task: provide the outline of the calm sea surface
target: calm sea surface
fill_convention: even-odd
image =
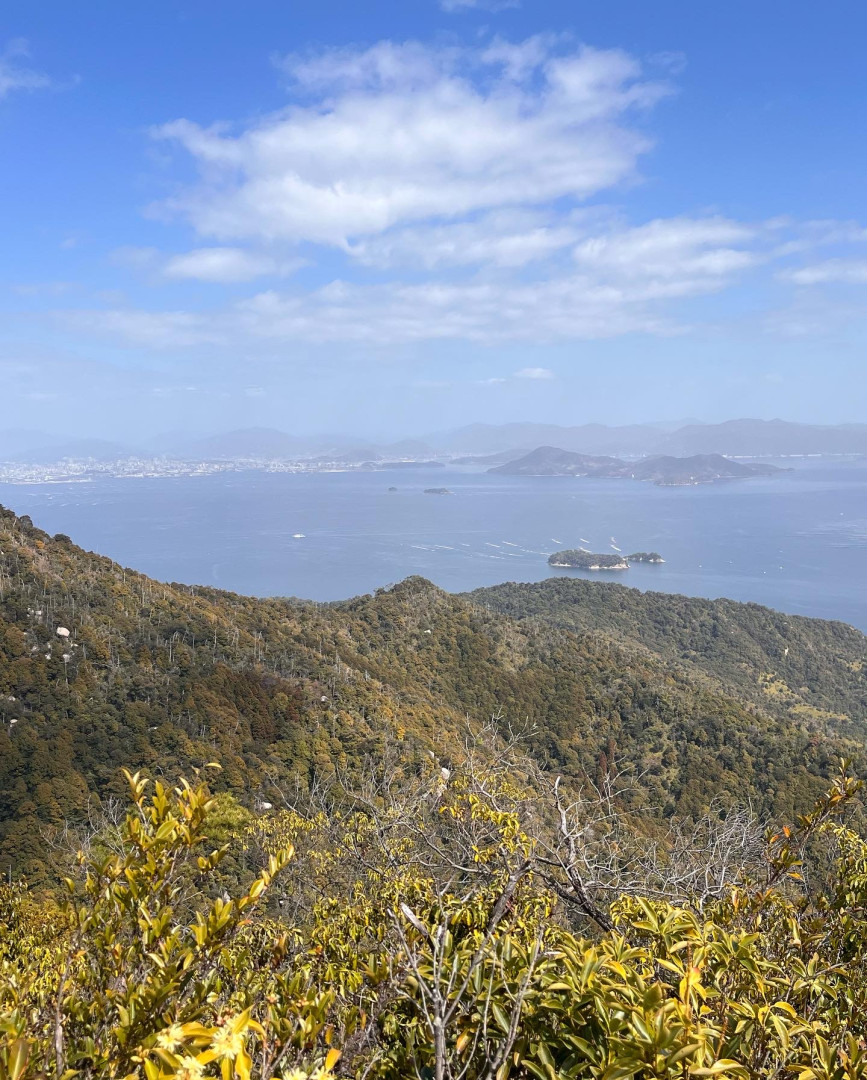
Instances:
[[[564,574],[619,581],[639,588],[757,602],[791,613],[841,619],[867,631],[867,463],[808,462],[776,478],[687,488],[662,488],[639,482],[562,478],[513,478],[443,469],[374,473],[288,474],[254,472],[172,479],[101,479],[88,483],[56,485],[0,485],[0,502],[51,532],[67,532],[77,543],[162,580],[198,583],[256,595],[290,595],[321,600],[347,598],[419,573],[452,592],[508,581],[532,581]],[[551,571],[545,559],[557,548],[585,546],[596,552],[613,551],[612,541],[624,552],[658,550],[667,561],[661,566],[636,564],[626,572]],[[423,494],[431,486],[449,487],[451,495]]]

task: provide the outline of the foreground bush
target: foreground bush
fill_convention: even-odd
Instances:
[[[556,862],[541,833],[530,831],[515,790],[502,778],[442,774],[428,794],[396,809],[381,799],[330,813],[283,812],[255,823],[233,842],[266,865],[234,899],[227,896],[220,866],[230,845],[207,850],[215,803],[202,781],[171,788],[130,776],[131,809],[118,830],[97,839],[60,899],[30,894],[25,888],[7,884],[0,895],[0,1080],[40,1077],[247,1078],[351,1076],[385,1080],[474,1080],[721,1076],[845,1080],[867,1079],[867,846],[840,817],[859,786],[845,774],[799,824],[768,837],[761,862],[742,866],[737,881],[668,900],[653,883],[606,903],[578,859]],[[585,843],[608,844],[611,866],[622,860],[623,837],[595,826]],[[566,829],[574,854],[578,832]]]

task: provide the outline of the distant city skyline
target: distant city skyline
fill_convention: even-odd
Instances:
[[[0,276],[0,428],[33,428],[133,442],[176,428],[200,434],[263,425],[303,436],[330,430],[383,441],[476,422],[640,423],[656,417],[714,422],[741,416],[820,423],[867,422],[867,148],[862,137],[865,94],[861,49],[867,9],[852,0],[824,9],[808,1],[697,7],[691,0],[577,6],[565,1],[418,0],[410,5],[329,0],[297,10],[283,0],[85,5],[9,0],[0,29],[0,221],[4,242]]]

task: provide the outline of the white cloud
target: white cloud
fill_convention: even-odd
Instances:
[[[137,347],[171,348],[219,344],[230,350],[260,347],[264,341],[278,344],[351,342],[373,347],[404,345],[426,341],[465,340],[483,344],[607,338],[635,332],[668,334],[676,331],[674,325],[647,303],[647,289],[641,285],[633,291],[601,285],[581,275],[534,282],[492,282],[359,285],[336,281],[311,293],[286,294],[268,289],[221,312],[154,312],[126,309],[64,313],[60,316],[80,328]]]
[[[440,6],[443,11],[450,13],[468,10],[480,10],[494,13],[504,10],[518,8],[521,0],[440,0]]]
[[[552,380],[555,376],[551,370],[541,367],[526,367],[515,372],[515,377],[518,378],[536,380]]]
[[[48,281],[46,282],[30,283],[14,285],[12,290],[19,295],[27,297],[56,296],[73,291],[75,287],[74,283],[63,281]]]
[[[14,39],[8,43],[0,54],[0,99],[15,91],[46,88],[52,85],[52,80],[46,75],[30,67],[27,63],[30,55],[27,42],[23,39]]]
[[[140,272],[155,274],[170,280],[192,280],[226,284],[246,282],[264,276],[287,276],[304,265],[304,260],[296,257],[277,258],[257,251],[240,248],[215,246],[195,249],[188,252],[166,257],[155,248],[123,247],[115,250],[110,256],[112,263]]]
[[[183,311],[163,311],[153,312],[129,308],[118,308],[109,310],[93,309],[62,313],[61,319],[78,331],[108,337],[133,348],[169,349],[221,344],[225,340],[218,324],[225,321],[225,316],[210,319],[199,313]]]
[[[614,289],[600,288],[586,278],[571,277],[531,283],[506,282],[401,284],[359,286],[337,281],[307,296],[284,295],[270,290],[239,304],[232,315],[233,330],[257,337],[286,342],[301,340],[318,343],[348,341],[375,346],[390,346],[437,340],[466,340],[488,345],[512,341],[547,341],[574,338],[607,338],[632,331],[663,332],[671,328],[643,302]]]
[[[227,352],[272,350],[275,354],[288,345],[345,343],[386,348],[426,342],[463,340],[483,345],[601,339],[631,334],[670,335],[683,332],[684,300],[723,292],[758,267],[777,264],[786,245],[842,233],[826,222],[821,229],[776,221],[748,225],[720,217],[678,217],[629,226],[605,211],[561,213],[513,209],[489,212],[468,221],[408,226],[360,241],[347,251],[349,260],[379,269],[399,265],[410,273],[386,280],[378,273],[376,283],[338,279],[311,291],[268,289],[216,311],[141,311],[110,302],[106,310],[66,314],[79,328],[137,347],[172,348],[222,347]],[[867,280],[867,262],[835,260],[785,273],[798,283]],[[220,262],[213,275],[240,276],[234,271],[260,256],[233,247],[228,261],[232,274]],[[163,266],[162,257],[138,249],[124,258]],[[460,266],[473,268],[472,276],[453,274]],[[775,324],[780,332],[790,333],[782,316]]]
[[[280,261],[269,256],[230,247],[205,247],[169,258],[162,268],[163,276],[172,279],[190,279],[218,283],[244,282],[266,275],[285,275],[302,266],[301,260]]]
[[[418,44],[381,43],[366,50],[329,50],[313,56],[287,58],[283,66],[294,83],[296,99],[304,100],[233,135],[224,127],[205,128],[185,119],[162,126],[154,135],[181,146],[199,166],[200,182],[162,205],[162,210],[190,221],[201,235],[219,241],[312,242],[346,248],[358,240],[433,219],[450,221],[503,208],[538,207],[560,199],[581,200],[634,177],[638,158],[651,144],[628,120],[631,110],[650,107],[671,90],[666,84],[643,79],[639,63],[621,51],[573,47],[541,36],[510,47],[501,41],[478,48],[428,48]]]
[[[364,264],[381,268],[407,266],[432,270],[453,266],[485,265],[502,268],[516,268],[548,258],[575,243],[585,232],[574,217],[563,219],[539,212],[504,210],[490,213],[470,221],[418,226],[388,231],[378,236],[362,240],[350,247],[350,254]]]
[[[719,218],[695,219],[673,218],[654,220],[644,225],[603,234],[582,241],[573,252],[576,262],[585,270],[607,280],[643,282],[647,288],[655,287],[659,295],[687,295],[694,292],[712,291],[715,283],[719,284],[756,264],[762,256],[746,247],[756,239],[757,231],[739,223]]]
[[[798,285],[833,284],[867,284],[867,260],[858,260],[833,259],[794,270],[785,271],[779,276]]]
[[[112,251],[109,256],[110,262],[114,265],[139,271],[152,270],[158,266],[162,259],[161,255],[158,249],[151,247],[123,246]]]
[[[830,220],[810,220],[803,222],[795,222],[785,216],[766,223],[766,228],[771,232],[783,233],[784,238],[773,250],[773,254],[780,258],[826,246],[836,245],[859,244],[867,241],[867,230],[857,222]]]
[[[203,354],[284,356],[296,344],[399,348],[424,342],[461,341],[490,345],[591,340],[633,334],[668,335],[682,332],[691,313],[686,300],[723,292],[763,265],[798,284],[867,281],[867,262],[835,257],[867,237],[862,225],[850,222],[773,220],[749,224],[709,211],[633,223],[598,202],[636,179],[640,155],[651,145],[634,118],[672,91],[670,85],[647,79],[636,59],[619,50],[594,50],[549,33],[514,42],[488,38],[476,47],[381,42],[369,48],[328,49],[284,57],[279,64],[293,95],[289,107],[249,123],[206,127],[179,119],[156,130],[156,138],[177,144],[199,173],[158,208],[193,226],[202,239],[191,251],[173,254],[150,248],[120,249],[113,257],[162,285],[193,280],[229,285],[289,275],[302,264],[299,247],[321,286],[308,290],[271,281],[255,295],[206,310],[138,310],[111,298],[98,310],[58,314],[82,331],[145,350],[201,350]],[[830,261],[792,270],[792,257],[822,247]],[[511,379],[553,379],[547,368],[524,367]],[[661,55],[649,62],[659,70],[676,71],[683,58]]]

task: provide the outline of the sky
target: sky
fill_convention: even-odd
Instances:
[[[544,421],[568,424],[749,416],[819,422],[867,422],[867,144],[863,50],[867,13],[863,0],[731,0],[723,5],[681,0],[345,0],[81,0],[5,0],[0,21],[0,426],[133,440],[176,429],[201,432],[260,424],[302,434],[324,431],[399,438],[471,422]]]

